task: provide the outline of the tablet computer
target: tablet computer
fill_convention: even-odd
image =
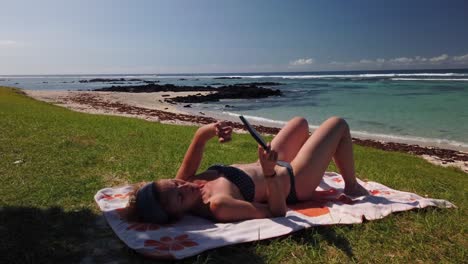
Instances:
[[[267,144],[261,136],[245,118],[241,114],[239,117],[249,132],[256,141],[261,145],[263,149],[269,151]]]

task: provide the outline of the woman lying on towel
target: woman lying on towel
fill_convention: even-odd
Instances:
[[[130,214],[138,221],[162,224],[178,219],[185,213],[190,213],[222,222],[227,222],[258,218],[280,217],[286,214],[288,204],[314,199],[314,191],[321,181],[326,169],[333,158],[345,181],[344,193],[351,196],[368,195],[367,191],[356,181],[351,138],[348,125],[343,119],[335,117],[327,119],[310,137],[308,123],[304,118],[296,117],[289,121],[274,138],[269,146],[270,152],[258,147],[258,161],[250,164],[214,165],[200,174],[196,174],[200,164],[207,141],[217,136],[221,143],[231,140],[232,127],[223,121],[200,127],[195,134],[175,178],[161,180],[139,185],[134,191],[129,203]]]

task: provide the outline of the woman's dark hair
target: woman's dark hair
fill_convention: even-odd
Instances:
[[[177,216],[173,216],[168,213],[160,199],[160,191],[157,180],[156,182],[144,183],[146,182],[135,184],[134,186],[134,190],[129,197],[129,201],[127,206],[128,210],[128,219],[132,221],[144,222],[151,223],[162,224],[166,224],[171,221],[177,219]]]
[[[132,189],[133,189],[129,194],[129,199],[126,207],[127,211],[125,217],[127,221],[138,222],[140,221],[139,217],[136,211],[136,197],[137,193],[141,187],[142,187],[147,183],[145,182],[141,182],[132,185]]]

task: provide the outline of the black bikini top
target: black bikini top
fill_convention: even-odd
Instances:
[[[215,170],[222,174],[224,177],[237,186],[246,201],[252,202],[254,200],[255,192],[255,185],[251,177],[242,170],[238,168],[232,166],[228,166],[220,164],[216,164],[209,167],[208,170]]]

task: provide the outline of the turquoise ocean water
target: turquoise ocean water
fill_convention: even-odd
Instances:
[[[213,103],[192,105],[192,111],[214,112],[232,116],[243,114],[252,120],[280,125],[290,118],[298,115],[306,117],[313,128],[331,116],[341,116],[347,120],[355,137],[375,137],[392,141],[406,141],[428,145],[447,146],[464,150],[468,150],[468,70],[424,70],[417,71],[341,72],[244,74],[138,75],[103,75],[33,76],[0,76],[0,85],[20,87],[26,89],[66,90],[91,89],[111,86],[106,83],[79,83],[78,80],[96,78],[136,78],[146,80],[159,80],[161,84],[170,83],[181,85],[221,85],[251,82],[278,82],[282,84],[270,88],[282,90],[284,96],[261,99],[239,100],[224,100]],[[213,79],[220,76],[237,77],[242,79]],[[139,84],[135,82],[124,82],[119,85]]]

